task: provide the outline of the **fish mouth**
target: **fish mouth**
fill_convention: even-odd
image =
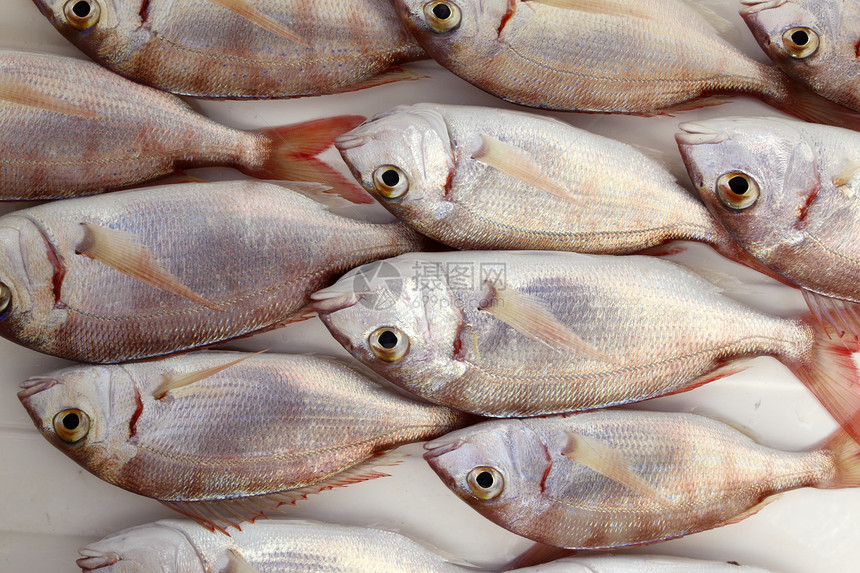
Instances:
[[[112,565],[118,562],[121,558],[117,553],[113,552],[104,553],[96,550],[85,547],[79,549],[79,553],[82,557],[76,560],[77,565],[84,571],[91,571]]]
[[[345,151],[366,145],[371,140],[370,136],[352,133],[347,133],[336,138],[333,145],[340,151]]]
[[[359,302],[360,297],[355,292],[345,292],[337,290],[333,288],[327,288],[319,291],[311,295],[312,305],[313,310],[321,316],[325,314],[330,314],[353,306]]]
[[[769,9],[778,7],[784,4],[787,0],[741,0],[741,4],[745,6],[740,12],[741,16],[757,13]]]
[[[57,379],[40,377],[34,377],[19,383],[22,390],[18,392],[18,398],[22,401],[32,396],[48,389],[60,383]]]
[[[718,144],[729,139],[728,133],[720,131],[716,131],[703,125],[692,122],[685,122],[678,125],[678,128],[683,132],[675,134],[676,142],[680,145]]]

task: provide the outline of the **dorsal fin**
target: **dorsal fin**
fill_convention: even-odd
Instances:
[[[300,38],[286,26],[273,18],[262,13],[247,0],[208,0],[242,17],[256,25],[276,35],[306,47],[310,45]]]
[[[86,222],[81,224],[84,229],[84,238],[78,246],[76,252],[100,262],[122,273],[155,287],[185,298],[214,310],[225,310],[196,293],[180,282],[178,278],[157,263],[155,254],[148,248],[140,243],[135,235],[122,231]]]
[[[98,117],[98,114],[68,103],[39,91],[26,84],[19,82],[5,73],[0,85],[0,99],[18,105],[73,116],[92,119]]]
[[[666,497],[653,486],[632,471],[627,461],[611,446],[598,439],[567,431],[568,443],[562,454],[570,459],[587,467],[609,479],[641,494],[652,498],[662,504],[672,505],[672,501]]]
[[[156,400],[160,400],[165,397],[168,392],[187,386],[212,376],[242,362],[267,351],[266,349],[255,353],[249,354],[227,363],[202,370],[181,374],[163,374],[161,383],[153,392],[153,396]]]
[[[488,282],[489,295],[478,310],[486,312],[505,323],[522,334],[551,347],[610,363],[615,362],[612,358],[583,340],[548,311],[540,300],[511,288],[498,289]]]
[[[526,152],[514,146],[487,135],[481,134],[482,143],[479,149],[473,154],[472,158],[522,182],[567,200],[577,203],[581,203],[580,199],[561,183],[545,175],[541,166]]]
[[[381,466],[393,466],[399,464],[408,454],[393,452],[386,452],[335,474],[327,479],[309,486],[292,489],[265,495],[220,500],[183,502],[160,500],[163,504],[193,519],[211,531],[219,531],[228,535],[227,528],[231,526],[241,531],[241,523],[252,522],[273,512],[278,511],[281,506],[294,503],[310,495],[338,487],[343,487],[369,480],[390,476],[373,468]]]

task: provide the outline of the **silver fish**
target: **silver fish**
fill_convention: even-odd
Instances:
[[[56,202],[14,212],[0,219],[0,335],[34,350],[84,362],[114,362],[153,356],[206,345],[280,325],[296,318],[311,294],[354,265],[421,248],[422,239],[401,224],[376,225],[336,216],[316,202],[279,186],[251,181],[210,184],[187,184],[122,192]]]
[[[764,51],[786,74],[808,86],[817,93],[844,106],[860,112],[860,31],[860,0],[823,1],[819,0],[742,0],[747,7],[741,10],[741,15]]]
[[[860,127],[860,116],[795,84],[777,68],[753,61],[720,36],[702,13],[701,3],[673,0],[392,0],[401,19],[431,57],[454,73],[487,92],[514,103],[557,110],[647,114],[696,108],[713,103],[713,96],[737,93],[750,95],[784,111],[807,120]]]
[[[176,94],[213,98],[275,98],[343,92],[406,79],[417,79],[423,76],[401,69],[396,64],[427,57],[401,25],[387,0],[176,0],[33,0],[38,8],[64,36],[96,61],[122,75]]]
[[[46,199],[88,194],[139,184],[185,168],[217,165],[235,167],[254,177],[290,181],[314,181],[322,183],[354,202],[367,202],[370,198],[329,166],[314,157],[331,145],[334,137],[358,125],[364,118],[357,116],[339,116],[257,131],[241,131],[223,126],[196,113],[187,104],[175,96],[128,81],[90,62],[44,54],[0,50],[0,200],[21,199]]]
[[[513,532],[545,544],[578,549],[612,548],[664,540],[736,522],[758,511],[775,493],[803,487],[839,488],[860,486],[860,446],[845,433],[837,433],[816,449],[793,453],[766,448],[721,422],[702,416],[616,410],[591,412],[570,416],[486,422],[427,443],[425,459],[452,491],[487,518]]]
[[[855,131],[776,118],[732,118],[684,123],[676,139],[692,180],[710,211],[750,254],[775,272],[803,289],[810,307],[821,319],[834,325],[838,332],[849,332],[859,337],[856,303],[860,302],[860,170],[860,136]]]
[[[377,529],[335,525],[293,520],[263,522],[247,526],[228,537],[210,532],[190,521],[166,519],[120,531],[81,548],[77,564],[85,573],[221,573],[225,571],[268,573],[462,573],[481,569],[460,561],[443,557],[402,535]],[[764,573],[763,568],[651,555],[607,556],[566,558],[541,565],[517,569],[517,573],[687,573],[694,570],[703,573]]]
[[[532,416],[597,408],[636,401],[689,389],[746,368],[738,358],[771,354],[790,368],[815,393],[832,414],[857,436],[857,367],[841,358],[859,345],[833,340],[822,324],[772,317],[725,297],[715,286],[679,265],[652,257],[583,255],[574,253],[481,251],[431,254],[410,254],[357,267],[332,286],[313,294],[314,308],[330,332],[351,354],[394,383],[433,402],[489,417]]]
[[[336,145],[358,182],[387,209],[422,234],[459,249],[531,249],[620,254],[638,251],[676,239],[704,241],[734,259],[747,255],[686,189],[682,188],[664,166],[629,145],[592,134],[557,120],[532,114],[487,108],[430,104],[395,107],[337,139]]]
[[[223,530],[319,491],[387,475],[372,469],[375,465],[391,465],[393,460],[372,458],[401,444],[425,440],[464,425],[466,416],[447,409],[416,402],[385,390],[372,380],[337,360],[311,356],[202,352],[162,360],[112,366],[80,366],[67,368],[25,381],[18,395],[40,432],[61,451],[101,479],[135,493],[154,498],[212,528]]]

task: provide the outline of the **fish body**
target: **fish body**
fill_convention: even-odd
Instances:
[[[799,93],[778,69],[751,60],[723,39],[691,3],[680,0],[616,0],[601,2],[582,0],[448,0],[441,2],[422,0],[393,0],[399,15],[430,56],[451,71],[489,93],[518,104],[557,110],[649,114],[663,110],[695,107],[697,98],[730,93],[748,94],[795,115],[826,118],[829,113],[852,117],[836,106],[818,105]]]
[[[250,181],[209,184],[186,184],[121,192],[49,203],[0,217],[0,292],[4,309],[0,327],[2,336],[41,352],[85,362],[115,362],[165,354],[233,338],[287,323],[308,301],[308,295],[357,264],[421,248],[421,239],[400,224],[375,225],[336,216],[314,201],[279,186]]]
[[[103,480],[133,492],[153,498],[218,529],[260,516],[264,511],[324,489],[386,475],[356,465],[401,444],[429,439],[463,425],[464,416],[441,407],[418,403],[383,389],[375,382],[339,361],[310,356],[202,352],[157,361],[109,366],[78,366],[59,370],[23,383],[19,397],[41,433],[65,454]],[[164,393],[165,380],[190,378],[194,383],[174,385]]]
[[[319,181],[349,193],[353,187],[330,167],[315,159],[339,135],[364,119],[356,116],[344,116],[256,132],[237,131],[209,120],[194,111],[179,98],[124,79],[93,63],[64,57],[5,50],[0,52],[0,199],[48,199],[95,193],[144,182],[185,168],[217,165],[235,167],[250,175],[270,179]]]
[[[74,4],[63,0],[34,0],[40,10],[62,34],[97,62],[126,77],[176,94],[212,98],[280,98],[341,92],[417,76],[390,69],[397,64],[423,57],[423,51],[400,25],[387,0],[184,0],[178,3],[171,0],[79,0]],[[390,77],[374,78],[388,69]]]
[[[533,249],[615,254],[631,253],[677,239],[705,241],[728,253],[739,251],[729,236],[690,193],[679,185],[663,165],[624,143],[589,133],[554,119],[526,113],[487,108],[430,104],[397,107],[376,117],[336,140],[336,145],[358,182],[393,214],[426,236],[459,249]],[[394,172],[399,182],[393,190],[383,179],[388,172]]]
[[[473,252],[410,254],[356,268],[332,286],[312,295],[315,310],[336,339],[354,356],[397,385],[437,403],[486,416],[532,416],[611,406],[687,389],[704,382],[703,376],[737,358],[765,354],[773,355],[792,367],[813,362],[814,333],[805,322],[768,316],[723,296],[716,287],[681,266],[651,257],[633,256],[621,257],[543,252]]]
[[[546,544],[575,549],[611,548],[669,539],[731,523],[757,511],[770,495],[801,487],[857,487],[860,483],[857,445],[846,435],[837,435],[820,448],[806,452],[784,452],[764,447],[719,421],[695,415],[608,410],[561,417],[491,421],[462,430],[426,444],[425,459],[452,491],[490,520],[518,534]]]
[[[860,18],[860,0],[823,1],[809,0],[746,0],[741,15],[764,51],[786,74],[806,85],[821,95],[854,110],[860,111]]]
[[[860,138],[855,131],[777,118],[733,118],[683,123],[676,139],[692,180],[709,209],[741,246],[762,263],[795,284],[811,292],[853,302],[860,301],[860,168]],[[741,195],[732,190],[730,184],[741,185]]]

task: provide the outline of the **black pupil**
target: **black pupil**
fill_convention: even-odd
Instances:
[[[730,179],[728,183],[730,188],[735,194],[740,195],[744,195],[749,189],[749,183],[744,177],[736,176]]]
[[[445,4],[438,4],[433,7],[432,11],[435,16],[440,20],[447,20],[451,15],[451,11],[450,7]]]
[[[801,30],[796,30],[798,31],[793,32],[791,36],[792,41],[798,46],[802,47],[806,45],[809,41],[809,36],[805,31]]]
[[[396,186],[399,182],[400,178],[397,172],[393,168],[385,171],[382,175],[382,180],[384,184],[390,187]]]
[[[378,342],[382,347],[386,349],[390,349],[394,348],[397,344],[398,340],[397,336],[392,331],[386,330],[380,334],[378,338]]]
[[[476,482],[482,489],[487,489],[493,486],[494,480],[493,476],[490,472],[484,471],[479,474],[476,478]]]
[[[75,430],[79,426],[80,422],[79,416],[75,413],[69,413],[64,416],[62,421],[65,429],[70,430]]]
[[[85,1],[80,1],[75,4],[72,9],[73,13],[80,18],[86,18],[90,14],[91,10],[90,4]]]

